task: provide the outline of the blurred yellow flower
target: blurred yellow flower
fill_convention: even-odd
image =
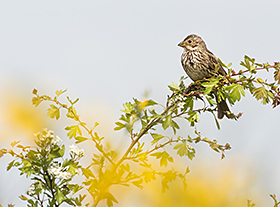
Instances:
[[[32,138],[34,138],[33,134],[36,132],[41,130],[42,128],[49,127],[48,119],[44,111],[40,108],[35,108],[31,103],[31,96],[25,97],[14,92],[15,93],[9,93],[9,95],[6,94],[2,95],[2,102],[1,109],[2,113],[1,120],[2,126],[5,126],[1,133],[3,137],[11,139],[15,139],[14,136],[20,134],[21,138],[26,136]]]

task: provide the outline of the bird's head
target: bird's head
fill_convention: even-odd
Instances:
[[[178,46],[182,47],[186,51],[197,51],[195,50],[200,49],[202,48],[206,49],[206,45],[204,41],[203,41],[201,37],[197,36],[198,35],[190,34],[192,35],[188,35],[183,41],[178,44]]]

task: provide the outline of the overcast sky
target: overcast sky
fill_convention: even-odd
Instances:
[[[119,116],[119,110],[124,102],[129,101],[134,97],[141,98],[147,89],[151,97],[162,104],[169,92],[167,85],[173,82],[178,82],[179,78],[185,74],[181,66],[180,59],[182,49],[176,45],[187,35],[193,33],[200,35],[206,42],[209,49],[218,57],[226,63],[232,62],[235,69],[240,70],[239,64],[245,55],[256,58],[257,62],[271,62],[280,61],[280,31],[279,0],[256,1],[242,0],[229,1],[215,0],[210,1],[168,0],[155,1],[151,0],[132,1],[126,0],[50,0],[46,1],[30,0],[0,1],[0,90],[4,93],[10,90],[14,90],[31,97],[32,88],[36,88],[42,93],[53,94],[56,89],[68,89],[68,95],[81,98],[82,102],[99,103],[110,106],[110,110]],[[279,160],[280,153],[279,120],[280,107],[273,109],[269,106],[265,106],[248,96],[231,109],[234,113],[243,112],[243,117],[237,122],[225,119],[221,123],[222,127],[219,131],[213,127],[213,120],[208,116],[198,125],[198,129],[224,143],[229,141],[233,148],[228,154],[229,158],[236,153],[242,153],[259,168],[263,169],[263,180],[259,181],[266,184],[266,195],[273,193],[280,195],[279,184],[280,180],[279,175],[280,171]],[[0,201],[4,206],[11,202],[23,206],[16,195],[7,191],[5,186],[9,185],[7,180],[2,180],[0,175]],[[1,174],[7,164],[0,160]],[[187,85],[191,81],[186,79]],[[209,151],[204,153],[213,153]]]

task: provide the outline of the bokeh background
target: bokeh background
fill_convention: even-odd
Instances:
[[[74,99],[81,98],[77,106],[83,120],[89,123],[99,122],[98,132],[102,135],[113,139],[116,147],[121,151],[128,139],[124,132],[113,133],[114,123],[119,117],[122,103],[129,101],[134,97],[141,99],[148,92],[149,96],[158,102],[163,103],[169,91],[167,85],[178,80],[184,73],[180,63],[181,48],[176,46],[186,35],[194,33],[203,37],[211,51],[226,63],[233,62],[233,69],[240,70],[239,64],[245,55],[256,58],[257,62],[269,62],[280,61],[279,20],[280,0],[255,1],[243,0],[230,1],[214,0],[210,1],[202,0],[195,1],[185,0],[145,0],[139,1],[117,0],[50,0],[46,1],[26,0],[0,1],[0,148],[8,148],[12,140],[21,140],[24,145],[32,143],[33,134],[46,126],[67,141],[66,132],[62,129],[70,123],[66,118],[56,121],[46,117],[47,103],[37,108],[31,106],[32,90],[37,87],[39,93],[52,95],[58,89],[67,89],[67,95]],[[246,206],[246,199],[251,199],[259,206],[272,206],[273,202],[268,194],[274,193],[279,196],[280,171],[279,158],[280,154],[279,119],[280,107],[273,109],[269,106],[264,106],[248,95],[232,108],[234,113],[243,112],[243,115],[238,122],[225,119],[221,121],[221,130],[217,130],[211,115],[203,115],[197,129],[212,139],[216,139],[223,143],[229,142],[233,149],[226,153],[225,160],[220,160],[220,156],[203,144],[197,145],[197,155],[193,161],[186,159],[175,159],[179,168],[190,167],[191,172],[188,177],[188,187],[185,192],[180,182],[172,184],[168,192],[161,195],[160,180],[153,182],[142,191],[133,187],[116,191],[120,206]],[[4,207],[10,202],[20,206],[26,205],[17,197],[27,190],[30,182],[15,169],[6,173],[6,166],[11,159],[8,155],[0,159],[0,202]],[[181,129],[178,134],[185,137],[192,131],[185,122],[181,122]],[[262,77],[272,77],[271,73],[264,72]],[[86,152],[90,158],[90,149]],[[191,82],[187,79],[186,84]]]

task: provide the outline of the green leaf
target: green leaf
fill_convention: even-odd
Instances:
[[[20,141],[13,141],[10,145],[13,147],[17,145]]]
[[[68,113],[66,115],[67,117],[75,120],[76,121],[78,121],[79,116],[76,111],[75,107],[71,106],[68,108]]]
[[[274,73],[274,78],[278,85],[279,83],[280,85],[280,69],[279,68],[275,70]]]
[[[193,98],[188,98],[184,101],[185,103],[185,107],[184,105],[185,109],[190,108],[192,111],[193,107]]]
[[[58,90],[54,93],[58,96],[66,92],[68,90]]]
[[[260,87],[258,88],[254,88],[252,91],[253,95],[257,100],[262,99],[262,101],[260,101],[264,104],[267,104],[269,102],[269,98],[273,98],[273,94],[265,89],[264,87]]]
[[[85,141],[89,139],[88,138],[80,136],[76,136],[78,137],[74,137],[76,141],[75,143],[77,144]]]
[[[188,157],[191,161],[195,156],[195,149],[194,148],[190,148],[188,151]]]
[[[144,176],[144,181],[147,183],[151,181],[152,180],[156,180],[155,172],[145,171],[142,173],[142,176]]]
[[[179,91],[180,89],[179,85],[173,82],[171,83],[173,84],[167,86],[169,87],[171,91]]]
[[[170,125],[171,127],[172,122],[172,118],[171,115],[167,115],[164,120],[162,124],[163,129],[166,130]]]
[[[206,89],[205,87],[204,93],[205,95],[210,93],[212,91],[213,87],[207,87]]]
[[[118,202],[114,196],[109,192],[105,192],[107,193],[104,193],[104,197],[107,198],[107,205],[108,207],[112,207],[113,205],[113,201],[114,203],[118,203]]]
[[[5,154],[7,153],[7,149],[2,148],[4,149],[0,149],[0,158]]]
[[[194,125],[195,122],[199,122],[199,117],[198,112],[193,111],[189,111],[188,115],[190,116],[186,118],[189,122],[190,122],[191,126],[195,126]]]
[[[20,199],[26,201],[24,200],[28,200],[28,198],[23,195],[19,196]],[[1,204],[0,206],[1,207]]]
[[[32,100],[32,104],[35,105],[36,108],[43,100],[39,97],[33,97]]]
[[[50,105],[51,108],[48,109],[47,112],[48,110],[47,115],[51,118],[56,118],[58,120],[60,116],[60,113],[59,108],[53,105]]]
[[[51,150],[49,157],[50,158],[56,158],[63,157],[65,150],[65,146],[63,145],[62,144],[61,148],[57,145],[55,145]]]
[[[130,123],[126,123],[125,126],[126,129],[130,134],[132,130],[132,124]]]
[[[200,84],[205,87],[210,87],[211,88],[215,86],[216,86],[219,81],[217,80],[216,80],[209,82],[204,82]]]
[[[164,166],[166,167],[168,163],[168,161],[171,162],[173,162],[173,158],[165,151],[161,152],[157,152],[150,155],[152,156],[154,156],[157,158],[155,159],[160,159],[160,166]]]
[[[15,160],[13,160],[13,161],[9,163],[7,167],[7,171],[9,171],[14,165]]]
[[[167,190],[169,189],[168,183],[169,183],[176,179],[177,175],[177,172],[172,172],[174,171],[170,170],[166,172],[161,174],[163,176],[162,183],[162,191],[163,193]]]
[[[189,167],[187,167],[185,173],[186,174],[188,174],[190,171]]]
[[[70,139],[74,137],[77,137],[77,135],[82,135],[81,129],[80,129],[79,125],[76,125],[72,126],[68,126],[64,129],[70,132],[67,133],[67,135]]]
[[[37,95],[38,91],[38,90],[34,88],[32,92],[32,94]]]
[[[122,110],[121,111],[125,113],[131,113],[134,107],[135,106],[130,103],[132,102],[128,102],[124,104],[123,105],[124,109]]]
[[[176,134],[176,129],[180,129],[179,125],[174,121],[172,120],[171,126],[173,130],[174,134]]]
[[[147,100],[147,106],[158,105],[158,103],[151,99]]]
[[[232,66],[232,63],[229,63],[226,67],[228,68]]]
[[[97,140],[99,142],[103,140],[104,138],[105,137],[100,137],[97,132],[94,132],[94,136],[93,139]]]
[[[164,136],[160,134],[155,133],[151,133],[152,138],[155,139],[150,143],[154,144],[163,138],[164,138]]]
[[[62,145],[58,152],[59,156],[62,157],[64,156],[65,150],[65,145]]]
[[[241,85],[237,84],[235,84],[232,88],[232,90],[230,94],[231,99],[235,102],[236,100],[240,101],[241,97],[241,93],[244,97],[245,96],[245,92]]]
[[[118,126],[113,129],[116,131],[120,130],[125,127],[125,124],[124,124],[120,122],[116,122],[114,123]]]
[[[185,156],[189,155],[188,154],[188,146],[186,142],[182,142],[184,143],[179,143],[176,145],[175,145],[174,149],[178,149],[177,153],[180,157]]]
[[[143,184],[143,180],[142,179],[138,179],[140,180],[134,181],[133,180],[132,184],[141,189],[143,189],[142,182]]]
[[[91,178],[89,177],[95,178],[94,174],[93,173],[90,169],[86,168],[81,168],[84,176],[88,179]]]
[[[59,204],[60,204],[66,199],[62,192],[58,189],[57,188],[55,196],[56,200],[58,203]]]
[[[258,100],[264,98],[268,97],[267,96],[267,92],[265,88],[261,87],[257,88],[254,88],[252,92],[253,92],[253,96]]]

